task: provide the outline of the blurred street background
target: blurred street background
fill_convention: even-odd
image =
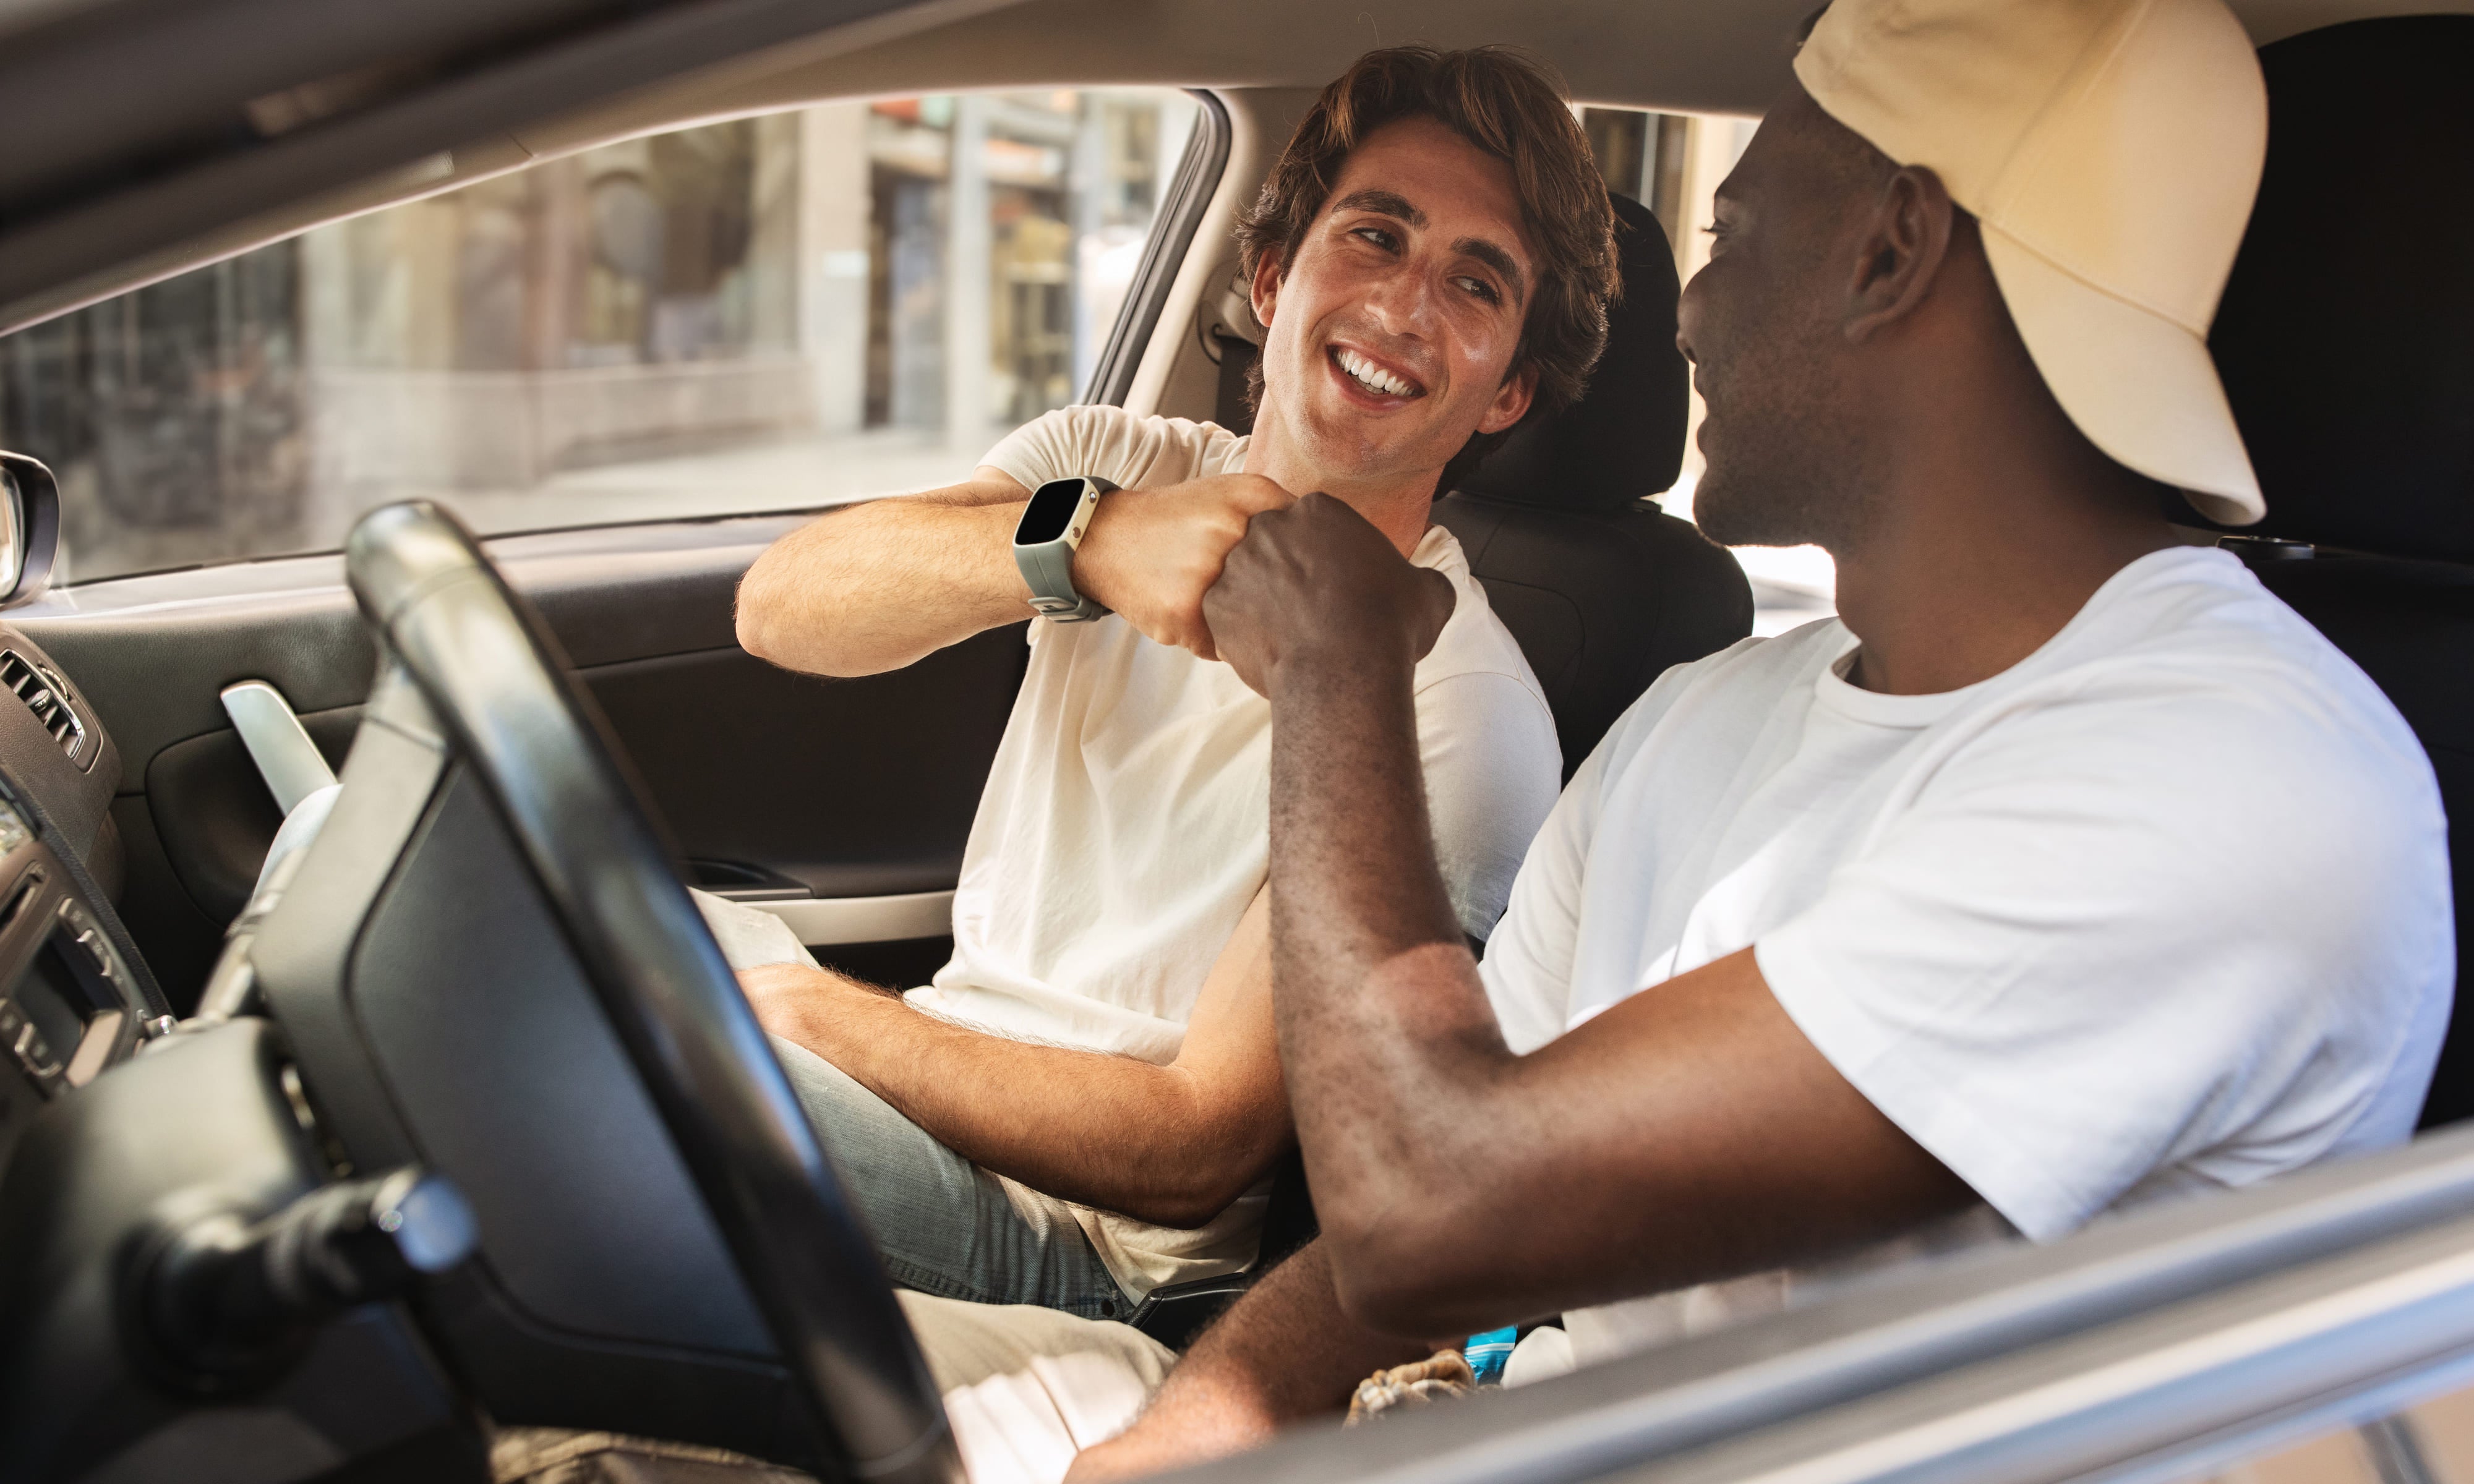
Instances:
[[[1173,89],[1104,89],[847,101],[615,144],[317,229],[0,340],[0,443],[43,457],[62,477],[67,582],[333,547],[365,511],[401,497],[438,497],[488,533],[810,507],[952,483],[1004,432],[1083,394],[1201,107]],[[1609,185],[1658,209],[1686,277],[1705,259],[1709,195],[1749,139],[1752,123],[1591,108],[1582,114]],[[1743,553],[1768,634],[1831,610],[1829,559],[1807,550]],[[1688,516],[1696,456],[1665,505]]]

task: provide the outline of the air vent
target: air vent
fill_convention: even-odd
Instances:
[[[29,661],[13,651],[0,651],[0,685],[19,698],[73,761],[82,760],[87,730],[73,709],[61,678],[47,668]]]

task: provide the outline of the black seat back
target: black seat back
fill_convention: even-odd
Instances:
[[[1704,657],[1750,634],[1755,607],[1749,584],[1733,556],[1648,500],[1672,486],[1680,470],[1686,431],[1688,370],[1675,344],[1679,276],[1663,229],[1646,206],[1616,197],[1624,298],[1611,310],[1608,345],[1583,399],[1557,417],[1533,417],[1435,508],[1435,518],[1457,536],[1495,611],[1519,642],[1547,695],[1558,727],[1567,778],[1622,711],[1667,667]]]
[[[2257,207],[2210,339],[2212,348],[2268,502],[2268,518],[2244,534],[2294,544],[2242,542],[2266,584],[2317,627],[2383,688],[2429,752],[2451,820],[2474,820],[2474,193],[2465,188],[2474,148],[2474,16],[2422,16],[2361,21],[2296,36],[2262,50],[2270,104],[2269,152]],[[2474,1034],[2467,1033],[2462,962],[2457,1014],[2423,1114],[2425,1128],[2474,1115]],[[2467,828],[2450,841],[2457,920],[2466,918]]]

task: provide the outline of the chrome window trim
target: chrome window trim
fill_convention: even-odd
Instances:
[[[1798,1484],[2036,1484],[2091,1477],[2120,1484],[2162,1484],[2244,1460],[2334,1428],[2364,1422],[2474,1380],[2474,1218],[2467,1218],[2160,1309],[1622,1474],[1642,1484],[1795,1479]]]
[[[1620,1475],[1661,1484],[1759,1478],[1824,1484],[2055,1479],[2098,1473],[2141,1481],[2183,1474],[2206,1462],[2374,1416],[2474,1378],[2474,1126],[2438,1132],[2401,1150],[2107,1221],[2047,1247],[2010,1243],[1884,1275],[1813,1306],[1585,1370],[1553,1381],[1346,1431],[1306,1428],[1262,1451],[1184,1472],[1197,1484],[1287,1483],[1555,1484]],[[2019,1425],[1960,1437],[1949,1422],[2006,1405]],[[2164,1424],[2139,1409],[2179,1406]]]
[[[1144,356],[1153,339],[1165,303],[1225,169],[1231,151],[1232,129],[1225,105],[1210,89],[1187,89],[1201,106],[1185,153],[1155,218],[1134,275],[1081,400],[1086,404],[1122,405],[1130,391]]]

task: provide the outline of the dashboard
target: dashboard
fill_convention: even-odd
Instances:
[[[487,1449],[473,1411],[423,1346],[404,1305],[368,1301],[400,1293],[416,1263],[394,1233],[471,1237],[470,1213],[412,1167],[341,1179],[282,1028],[255,1014],[175,1021],[158,985],[112,905],[123,866],[110,814],[121,778],[120,753],[76,682],[19,628],[0,625],[0,1484],[89,1484],[102,1479],[386,1477],[488,1484]]]
[[[44,1105],[78,1091],[170,1024],[159,993],[106,899],[118,854],[104,812],[118,779],[117,753],[91,708],[39,648],[5,623],[0,628],[0,1169],[6,1168],[19,1137]]]

